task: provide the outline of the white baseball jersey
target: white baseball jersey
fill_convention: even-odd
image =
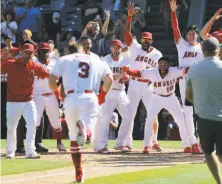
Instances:
[[[52,91],[49,87],[48,82],[48,78],[42,79],[38,78],[40,77],[35,76],[34,85],[34,95],[39,95],[47,93],[52,93]],[[35,57],[34,61],[40,64],[46,69],[50,72],[51,72],[53,67],[55,66],[56,62],[60,62],[58,61],[60,60],[56,61],[54,59],[50,59],[50,61],[48,65],[43,64],[36,58]]]
[[[106,56],[101,59],[105,62],[106,62],[111,69],[113,73],[113,77],[114,76],[117,74],[121,74],[122,72],[122,67],[125,66],[129,66],[130,64],[129,58],[126,56],[122,56],[121,54],[118,61],[116,61],[114,60],[110,54]],[[113,88],[118,89],[125,89],[125,84],[119,82],[119,80],[114,80],[112,84],[111,89]]]
[[[180,41],[176,44],[178,52],[179,62],[179,66],[188,67],[189,67],[198,62],[204,59],[203,53],[201,48],[201,44],[199,42],[196,46],[192,46],[182,38],[181,37]]]
[[[100,88],[102,78],[106,75],[112,73],[110,69],[106,63],[105,62],[101,62],[101,60],[91,56],[92,55],[80,54],[72,54],[70,55],[64,56],[60,58],[60,62],[56,63],[51,73],[52,74],[58,77],[62,76],[63,80],[63,84],[65,89],[66,94],[69,90],[79,91],[92,90],[98,93]]]
[[[152,82],[154,89],[153,87],[153,92],[160,95],[166,95],[173,94],[175,91],[175,86],[178,78],[184,75],[184,72],[186,68],[180,67],[169,67],[169,70],[167,75],[163,78],[160,75],[159,69],[151,69],[143,70],[141,73],[142,77],[148,79]]]

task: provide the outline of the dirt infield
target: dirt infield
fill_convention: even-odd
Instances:
[[[141,150],[134,149],[132,152],[126,153],[122,153],[115,151],[111,152],[111,154],[105,155],[100,154],[96,154],[90,150],[83,150],[83,165],[86,179],[91,178],[102,176],[107,176],[113,174],[117,174],[126,172],[130,172],[161,167],[166,167],[171,166],[176,164],[193,163],[203,163],[203,155],[198,155],[184,154],[181,149],[167,149],[165,147],[164,152],[160,153],[153,152],[148,155],[142,154]],[[38,184],[42,183],[47,184],[58,184],[71,183],[74,179],[74,174],[73,167],[66,167],[68,168],[57,169],[45,171],[41,171],[15,175],[1,176],[2,184],[8,184],[12,183],[21,184],[28,184],[26,183]],[[50,150],[50,152],[46,154],[42,155],[41,160],[71,160],[70,155],[67,153],[59,153],[55,150]],[[24,157],[23,155],[18,157]]]

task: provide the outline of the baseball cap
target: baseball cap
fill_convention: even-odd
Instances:
[[[152,40],[152,33],[148,32],[143,32],[142,35],[142,39],[145,38],[143,39],[147,38]]]
[[[54,12],[52,17],[53,21],[53,23],[58,24],[60,16],[60,13],[58,12]]]
[[[68,42],[72,41],[76,41],[76,38],[73,36],[72,36],[68,38]]]
[[[212,35],[216,37],[216,38],[220,41],[218,42],[222,44],[222,32],[220,31],[215,31],[215,33],[214,31]]]
[[[4,40],[10,39],[11,41],[12,39],[12,38],[6,35],[7,36],[2,36]]]
[[[118,46],[122,48],[122,42],[119,40],[116,39],[111,41],[111,46]]]
[[[48,40],[48,42],[46,43],[50,44],[54,44],[54,41],[52,40]]]
[[[41,50],[49,50],[50,48],[48,43],[42,42],[38,45],[38,49]]]
[[[204,39],[203,46],[203,50],[204,52],[209,51],[215,51],[219,49],[220,49],[220,45],[218,39],[214,37],[211,37],[207,38],[205,41]]]
[[[26,50],[29,51],[34,52],[34,46],[32,44],[26,43],[22,45],[22,51]]]

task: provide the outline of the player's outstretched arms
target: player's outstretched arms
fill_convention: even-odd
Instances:
[[[221,12],[222,14],[222,8],[220,8],[215,14],[205,25],[200,32],[200,35],[204,41],[206,38],[207,38],[210,31],[212,27],[212,26],[216,20],[218,20],[222,17]]]
[[[136,77],[142,77],[141,74],[142,73],[138,70],[133,70],[126,66],[123,66],[122,68],[122,72],[124,72],[131,76]]]
[[[173,31],[174,39],[175,43],[177,44],[179,41],[181,37],[181,33],[179,27],[178,21],[176,13],[176,11],[178,7],[176,4],[176,0],[170,0],[169,3],[170,3],[171,13],[171,22]]]
[[[128,16],[125,24],[124,33],[124,40],[127,46],[130,46],[131,45],[133,41],[133,37],[131,31],[131,26],[132,18],[134,15],[135,14],[134,9],[134,3],[133,3],[130,1],[128,5]]]

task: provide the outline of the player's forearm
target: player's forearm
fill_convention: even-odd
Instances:
[[[171,21],[173,32],[175,42],[178,43],[179,40],[181,36],[181,31],[180,33],[179,25],[176,13],[176,11],[172,12],[171,13]]]
[[[103,91],[107,93],[111,87],[113,81],[113,77],[112,74],[109,74],[105,76],[103,80],[104,81],[103,85],[102,90]]]
[[[129,17],[128,15],[124,30],[124,40],[126,44],[126,45],[130,46],[133,41],[133,37],[131,33],[131,27],[132,17]]]
[[[200,35],[204,41],[207,37],[208,36],[208,32],[209,33],[211,29],[213,24],[214,24],[214,20],[215,21],[213,17],[205,24],[205,26],[201,29],[200,34]]]
[[[117,75],[113,75],[113,79],[116,80],[120,80],[122,78],[123,74],[115,74]]]
[[[81,38],[86,36],[87,34],[87,27],[85,27],[82,32],[81,34]]]
[[[57,85],[57,77],[54,75],[50,74],[49,77],[49,81],[48,82],[49,86],[52,91],[56,91],[58,86]]]
[[[138,70],[134,70],[130,69],[127,71],[126,72],[127,74],[134,77],[142,77],[141,74],[142,73]]]

